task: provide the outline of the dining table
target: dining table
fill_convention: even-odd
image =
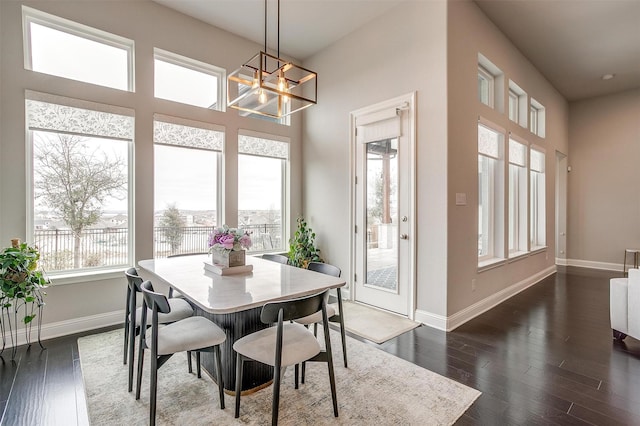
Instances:
[[[346,284],[345,279],[331,276],[288,265],[262,259],[256,256],[246,256],[246,268],[238,268],[246,272],[225,275],[212,272],[210,268],[205,268],[205,263],[211,263],[211,256],[204,254],[142,260],[138,262],[140,276],[154,284],[161,283],[172,288],[188,301],[194,308],[194,315],[200,315],[211,320],[225,331],[226,340],[221,346],[222,375],[226,393],[235,394],[236,355],[233,349],[233,343],[242,337],[270,326],[260,320],[261,309],[266,303],[297,298],[341,287]],[[258,362],[250,362],[245,364],[243,375],[242,394],[250,393],[269,385],[273,378],[273,368]],[[215,377],[213,355],[206,352],[201,355],[202,366],[208,371],[210,376]]]

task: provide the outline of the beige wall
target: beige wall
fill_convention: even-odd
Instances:
[[[570,161],[568,211],[569,216],[568,239],[568,262],[572,265],[621,270],[624,248],[640,248],[640,140],[640,89],[615,94],[571,103],[569,119]]]
[[[146,0],[113,2],[100,0],[60,1],[24,1],[2,0],[0,4],[1,34],[0,132],[0,201],[0,246],[14,236],[26,240],[26,196],[24,91],[27,89],[135,109],[135,260],[152,257],[153,197],[153,161],[152,126],[153,114],[158,113],[224,125],[226,130],[225,178],[226,182],[225,221],[232,225],[236,223],[237,161],[236,153],[238,129],[247,129],[291,137],[291,212],[301,211],[300,117],[293,118],[291,127],[277,125],[265,121],[239,117],[236,111],[218,112],[153,98],[153,47],[159,48],[225,68],[230,72],[261,49],[258,45]],[[135,44],[136,93],[124,92],[24,70],[21,7],[22,3],[42,11],[134,40]],[[106,315],[123,309],[125,282],[117,273],[118,278],[94,281],[95,277],[88,277],[88,282],[55,286],[48,290],[45,324],[65,322],[83,317]]]
[[[448,158],[449,164],[448,209],[448,300],[447,311],[449,316],[504,291],[515,285],[526,283],[530,278],[554,266],[555,254],[555,150],[568,154],[568,106],[565,100],[535,68],[487,18],[474,3],[466,1],[453,1],[448,3]],[[528,256],[479,273],[477,265],[478,203],[477,162],[477,122],[479,115],[531,143],[546,149],[546,234],[547,250]],[[480,103],[477,96],[477,73],[478,53],[482,53],[505,73],[504,84],[504,106],[508,105],[507,86],[509,78],[518,84],[527,94],[543,104],[546,109],[546,137],[541,138],[508,119],[508,112],[499,112]],[[455,206],[455,193],[467,193],[467,206]],[[472,290],[471,281],[476,279],[476,291]]]
[[[317,240],[327,261],[338,265],[349,282],[353,274],[350,263],[350,239],[352,235],[350,224],[350,112],[360,108],[415,91],[417,95],[417,271],[418,277],[417,308],[445,316],[446,302],[446,154],[447,133],[446,124],[446,3],[441,1],[420,2],[408,1],[331,46],[305,62],[306,66],[318,72],[320,88],[319,103],[305,112],[303,140],[304,211],[318,236]]]

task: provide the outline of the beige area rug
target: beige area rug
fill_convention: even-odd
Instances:
[[[376,423],[382,425],[452,425],[479,396],[480,392],[384,352],[370,345],[348,337],[349,369],[343,367],[339,334],[332,331],[339,417],[334,419],[326,363],[308,363],[305,384],[295,391],[293,384],[293,368],[287,369],[281,389],[279,422],[283,425],[368,425]],[[186,355],[177,353],[159,371],[157,421],[159,425],[263,425],[271,422],[272,387],[241,398],[241,418],[234,419],[234,397],[225,394],[226,409],[220,411],[216,384],[204,373],[202,380],[187,372]],[[148,425],[149,369],[145,368],[141,398],[136,402],[134,393],[127,393],[127,366],[122,364],[122,331],[115,331],[79,338],[78,345],[91,425]]]
[[[357,303],[345,301],[342,306],[345,312],[345,329],[355,334],[373,342],[380,344],[414,328],[418,327],[420,324],[409,319]]]

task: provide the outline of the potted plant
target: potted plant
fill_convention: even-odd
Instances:
[[[298,225],[294,235],[290,240],[290,248],[288,253],[289,263],[290,265],[306,269],[310,262],[324,262],[320,255],[320,249],[314,246],[314,242],[316,235],[307,224],[304,218],[300,217],[296,220]]]
[[[19,313],[22,312],[20,320],[23,324],[27,343],[30,344],[31,328],[34,320],[37,316],[36,312],[41,314],[44,306],[43,298],[46,293],[42,290],[51,283],[42,270],[38,268],[38,262],[40,255],[38,248],[21,242],[17,239],[13,239],[11,247],[4,248],[0,253],[0,329],[2,333],[2,348],[0,354],[4,351],[9,333],[13,347],[12,360],[15,356],[17,340]],[[38,318],[38,342],[42,348],[40,340],[41,315]]]

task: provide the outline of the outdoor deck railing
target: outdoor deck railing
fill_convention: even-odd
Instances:
[[[83,231],[80,246],[80,253],[81,267],[98,267],[124,265],[128,263],[128,228],[96,228]],[[67,229],[35,230],[34,243],[40,250],[41,256],[40,261],[43,268],[48,271],[57,271],[73,269],[74,251],[74,237],[72,231]],[[154,258],[165,257],[172,255],[208,252],[208,238],[215,226],[188,226],[182,228],[182,237],[180,245],[172,250],[171,245],[167,242],[166,233],[169,229],[165,227],[154,227]],[[274,250],[284,250],[281,226],[277,224],[253,224],[244,226],[244,230],[250,233],[252,240],[252,246],[248,251],[252,253]]]

